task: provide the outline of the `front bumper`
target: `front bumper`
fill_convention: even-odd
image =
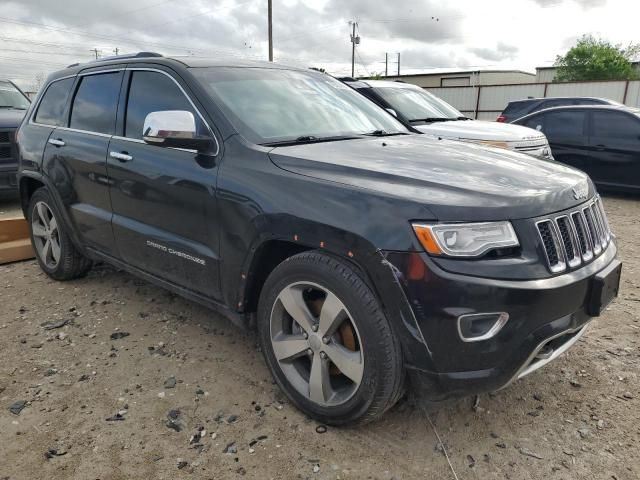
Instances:
[[[395,274],[414,315],[420,340],[423,344],[423,356],[415,356],[415,348],[411,348],[413,354],[406,364],[414,380],[424,387],[424,396],[434,401],[477,393],[497,390],[556,358],[577,340],[590,320],[589,305],[594,278],[598,273],[616,262],[616,243],[612,242],[604,253],[593,262],[573,272],[544,279],[523,281],[491,279],[467,276],[442,270],[427,254],[388,252],[385,257],[394,267]],[[484,341],[468,343],[462,340],[458,332],[458,318],[463,315],[471,315],[488,312],[508,312],[509,320],[495,336]]]
[[[0,166],[0,193],[10,192],[14,192],[18,190],[17,175],[17,171],[18,167],[16,163],[15,165]]]

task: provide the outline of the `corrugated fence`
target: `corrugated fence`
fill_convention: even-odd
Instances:
[[[510,101],[525,99],[529,97],[554,97],[581,96],[607,98],[635,107],[640,107],[640,81],[594,81],[588,82],[540,83],[524,84],[498,85],[470,87],[448,87],[426,88],[431,92],[452,105],[469,117],[484,120],[495,120]]]

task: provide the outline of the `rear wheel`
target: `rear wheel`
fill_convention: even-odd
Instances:
[[[287,259],[272,272],[266,282],[261,295],[259,307],[259,331],[261,345],[268,365],[278,383],[290,399],[307,414],[325,423],[337,425],[370,420],[381,414],[394,404],[403,386],[403,371],[400,347],[374,294],[354,270],[340,260],[315,252],[306,252]]]
[[[28,211],[31,237],[32,244],[38,261],[43,271],[56,280],[68,280],[83,276],[90,270],[92,263],[75,248],[60,221],[60,217],[51,199],[49,192],[44,187],[37,190],[31,198]]]

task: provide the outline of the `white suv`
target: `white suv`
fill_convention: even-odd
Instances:
[[[517,151],[538,157],[553,159],[547,138],[540,131],[515,125],[484,121],[471,120],[453,107],[421,87],[401,82],[372,80],[361,81],[345,80],[343,81],[365,96],[392,113],[405,124],[421,132],[453,140],[472,142]]]

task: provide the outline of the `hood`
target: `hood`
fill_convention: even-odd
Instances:
[[[570,208],[584,201],[586,197],[573,192],[582,190],[589,197],[594,194],[594,189],[586,174],[570,167],[515,152],[468,143],[442,140],[426,135],[414,135],[361,139],[273,148],[269,154],[273,162],[282,169],[316,178],[371,190],[386,195],[427,206],[437,220],[499,220],[535,217]]]
[[[22,110],[7,108],[0,108],[0,128],[17,128],[20,124],[23,118],[26,113],[26,110]]]
[[[435,122],[423,125],[413,125],[413,127],[424,133],[441,136],[448,139],[465,140],[483,140],[507,142],[539,140],[546,140],[546,137],[539,131],[522,126],[495,122],[471,120],[462,120],[460,121],[455,121]]]

